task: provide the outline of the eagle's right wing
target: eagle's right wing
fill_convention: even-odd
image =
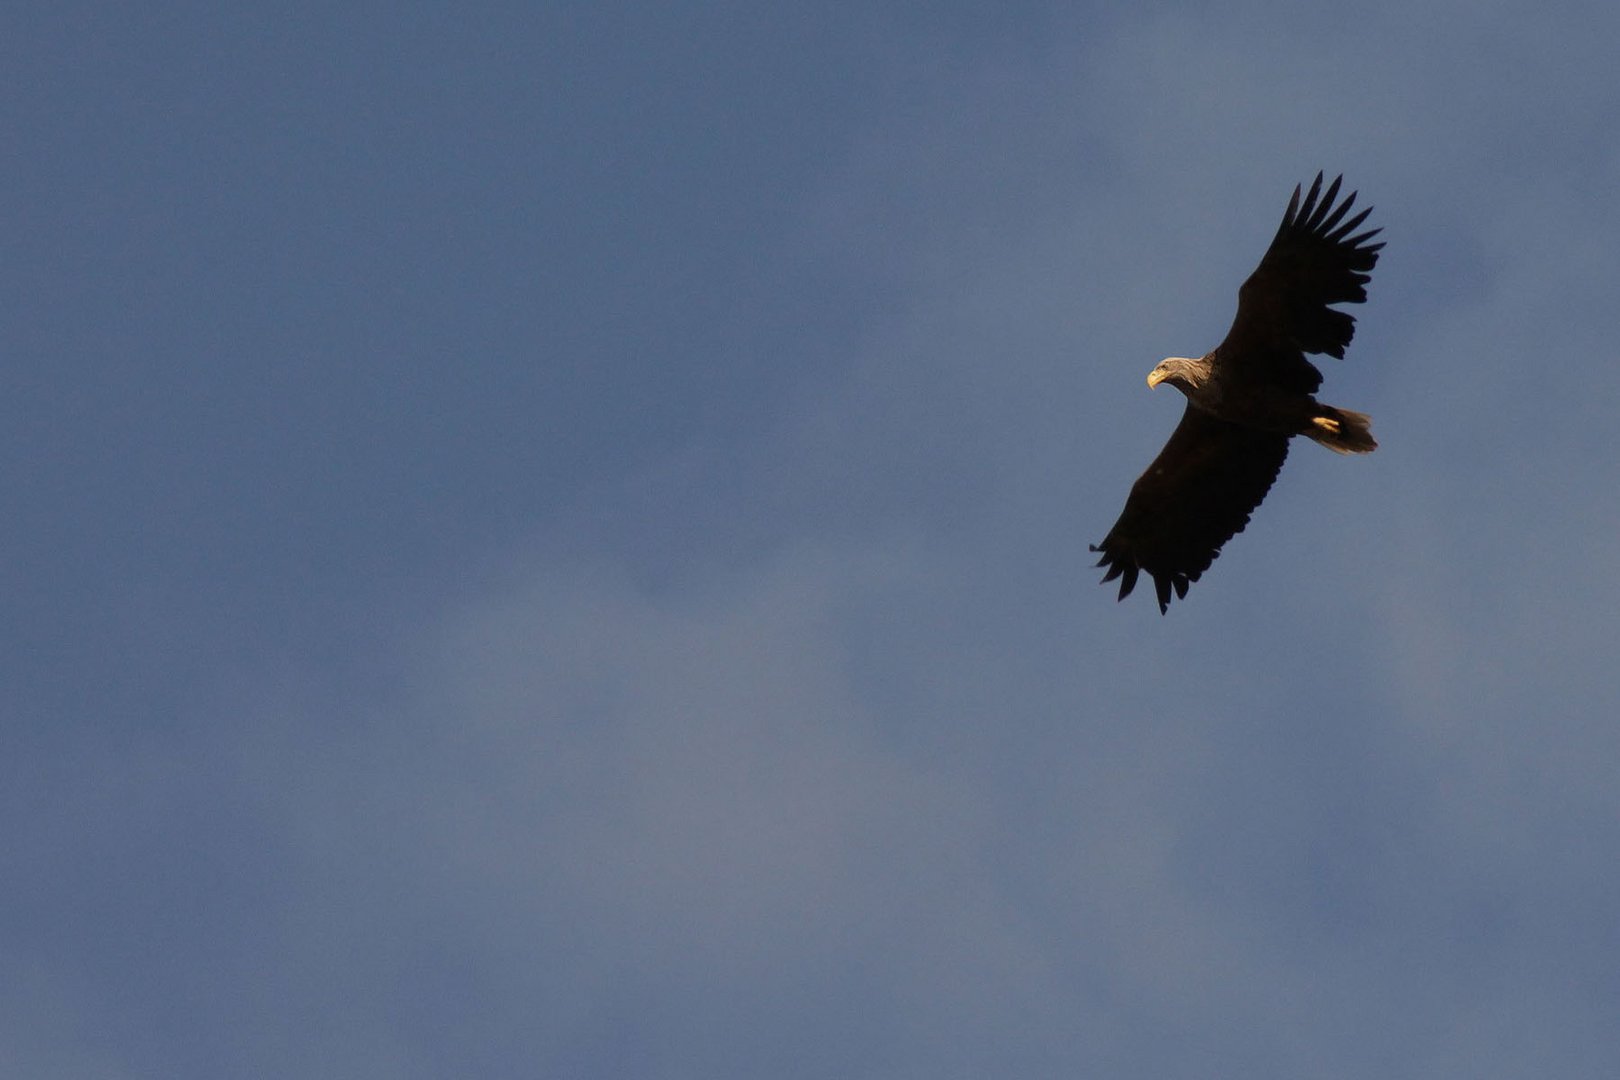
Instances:
[[[1243,528],[1272,485],[1288,452],[1288,436],[1235,426],[1190,405],[1162,451],[1133,486],[1121,516],[1101,543],[1090,548],[1103,555],[1097,566],[1108,568],[1103,583],[1122,577],[1119,600],[1131,593],[1142,570],[1154,578],[1161,614],[1167,610],[1172,594],[1184,598],[1188,587],[1212,563],[1224,543]]]

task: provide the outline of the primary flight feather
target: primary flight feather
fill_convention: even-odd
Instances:
[[[1292,436],[1303,435],[1341,454],[1367,453],[1376,448],[1367,415],[1322,404],[1313,397],[1323,379],[1306,352],[1342,357],[1353,336],[1354,318],[1330,305],[1362,302],[1382,243],[1368,243],[1381,229],[1358,232],[1372,208],[1347,216],[1356,198],[1354,191],[1335,207],[1342,176],[1323,189],[1320,172],[1303,199],[1297,185],[1271,246],[1240,289],[1237,316],[1218,348],[1200,358],[1169,357],[1148,373],[1148,386],[1170,383],[1188,398],[1183,417],[1162,451],[1133,486],[1121,516],[1094,552],[1100,551],[1105,583],[1120,578],[1119,600],[1130,594],[1143,571],[1152,576],[1161,612],[1209,567],[1226,541],[1242,530],[1278,475]]]

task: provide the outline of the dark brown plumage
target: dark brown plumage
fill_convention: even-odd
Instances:
[[[1161,612],[1209,567],[1226,541],[1242,530],[1278,475],[1292,437],[1300,433],[1339,453],[1364,453],[1376,448],[1366,415],[1321,404],[1313,397],[1322,375],[1304,354],[1322,353],[1341,359],[1354,334],[1354,318],[1329,305],[1362,302],[1382,243],[1368,243],[1378,228],[1352,235],[1367,218],[1370,207],[1346,218],[1356,193],[1334,207],[1342,177],[1323,190],[1320,172],[1303,200],[1296,186],[1278,231],[1258,267],[1240,287],[1237,315],[1226,337],[1214,351],[1200,358],[1167,358],[1148,375],[1149,386],[1168,381],[1187,395],[1187,408],[1165,447],[1133,486],[1121,516],[1094,552],[1100,551],[1105,583],[1120,578],[1119,599],[1130,594],[1143,571],[1153,578]]]

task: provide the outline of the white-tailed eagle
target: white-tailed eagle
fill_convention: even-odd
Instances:
[[[1382,230],[1357,232],[1372,208],[1345,218],[1356,198],[1354,191],[1335,207],[1342,176],[1323,189],[1320,172],[1303,200],[1297,185],[1276,235],[1257,268],[1240,287],[1237,315],[1222,344],[1202,358],[1171,357],[1158,364],[1146,378],[1150,388],[1167,381],[1188,398],[1182,419],[1162,451],[1133,486],[1121,516],[1094,552],[1100,551],[1105,583],[1120,577],[1119,600],[1131,593],[1142,571],[1153,577],[1161,612],[1209,567],[1226,541],[1243,529],[1277,476],[1293,436],[1301,434],[1341,454],[1367,453],[1376,448],[1368,415],[1321,404],[1314,399],[1323,376],[1304,354],[1323,353],[1341,359],[1353,336],[1354,318],[1329,305],[1362,302],[1382,243],[1367,243]]]

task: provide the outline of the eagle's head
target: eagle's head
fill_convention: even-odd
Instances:
[[[1147,376],[1147,383],[1150,388],[1156,387],[1160,382],[1168,382],[1180,389],[1185,393],[1189,393],[1201,386],[1209,372],[1209,364],[1205,358],[1169,357],[1160,362]]]

